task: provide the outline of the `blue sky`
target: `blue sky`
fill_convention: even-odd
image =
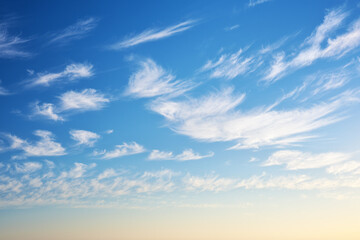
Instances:
[[[107,1],[101,4],[97,1],[49,2],[1,1],[0,44],[0,209],[8,218],[19,208],[51,208],[119,208],[123,209],[174,208],[240,208],[258,214],[253,207],[274,203],[280,204],[285,199],[300,202],[310,198],[314,205],[341,200],[344,207],[360,197],[359,125],[360,117],[360,90],[359,86],[360,66],[360,5],[355,1],[306,1],[255,0],[222,2],[210,1]]]

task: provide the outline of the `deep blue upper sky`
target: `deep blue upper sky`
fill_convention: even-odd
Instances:
[[[255,1],[249,1],[86,1],[1,1],[0,6],[0,171],[0,185],[1,207],[26,204],[86,201],[103,198],[108,201],[118,201],[119,191],[129,197],[144,193],[166,192],[217,191],[259,187],[248,179],[255,176],[264,186],[278,177],[287,176],[290,183],[299,174],[310,177],[290,185],[294,189],[317,188],[316,182],[320,177],[336,182],[338,188],[351,187],[342,182],[342,175],[356,180],[360,170],[358,147],[359,143],[359,83],[360,7],[357,1]],[[86,193],[69,190],[81,185],[86,186]],[[69,189],[62,189],[56,185],[60,181],[69,185]],[[282,189],[290,186],[280,183],[268,186]],[[104,196],[102,187],[110,189]]]

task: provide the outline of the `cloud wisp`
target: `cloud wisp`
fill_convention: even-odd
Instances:
[[[50,131],[42,130],[36,130],[33,134],[41,139],[36,142],[31,143],[14,135],[8,134],[7,136],[10,142],[10,146],[9,149],[15,150],[19,150],[23,152],[23,155],[15,156],[16,158],[42,156],[60,156],[66,154],[65,148],[59,143],[54,140],[54,135]]]
[[[345,33],[329,38],[343,23],[345,19],[349,14],[341,9],[336,9],[331,11],[326,15],[322,24],[318,26],[310,36],[306,39],[298,53],[296,53],[294,57],[286,56],[283,52],[276,54],[273,62],[265,75],[264,80],[268,82],[275,82],[289,72],[310,65],[315,61],[319,59],[330,58],[339,58],[343,56],[360,45],[360,19],[358,19],[351,24],[350,25]]]
[[[231,54],[224,54],[220,56],[218,60],[214,61],[209,60],[200,70],[204,72],[210,71],[210,78],[224,78],[230,80],[242,75],[255,71],[263,62],[259,59],[253,56],[247,57],[243,56],[244,51],[245,50],[241,49],[235,53]]]
[[[109,150],[98,151],[94,151],[94,155],[97,156],[101,156],[101,159],[108,159],[119,158],[125,156],[137,154],[141,153],[145,151],[145,148],[141,145],[135,142],[132,142],[128,143],[124,143],[120,145],[116,145],[114,150],[108,151]]]
[[[29,52],[22,50],[23,44],[29,41],[28,39],[24,39],[19,36],[13,36],[9,34],[8,29],[8,23],[4,22],[5,23],[0,23],[0,58],[15,58],[22,57],[20,58],[32,56]]]
[[[156,100],[151,103],[150,109],[164,117],[168,122],[171,129],[178,133],[203,141],[215,142],[224,141],[236,141],[238,143],[229,149],[238,149],[259,148],[265,146],[279,146],[290,145],[302,142],[314,136],[304,134],[336,122],[341,120],[344,117],[335,114],[346,104],[354,101],[359,101],[359,91],[348,91],[341,94],[326,103],[322,103],[306,108],[298,108],[287,110],[274,110],[273,108],[259,107],[245,111],[237,110],[238,106],[243,102],[245,94],[234,95],[232,89],[227,89],[214,94],[209,94],[197,99],[189,99],[181,101],[167,100]]]
[[[94,75],[93,71],[93,67],[91,64],[85,63],[75,63],[73,64],[67,65],[63,71],[56,73],[38,73],[36,77],[28,81],[27,86],[32,87],[39,86],[43,86],[48,87],[54,83],[55,82],[57,82],[61,80],[66,81],[71,81],[82,78],[88,78]]]
[[[143,32],[139,34],[132,37],[126,38],[126,39],[111,45],[110,48],[111,49],[117,50],[131,47],[147,42],[154,41],[169,37],[177,33],[179,33],[187,30],[193,27],[196,22],[195,20],[188,20],[178,24],[162,29],[157,29],[155,28],[146,30]]]
[[[215,173],[207,174],[201,176],[164,169],[152,171],[136,172],[111,168],[103,168],[94,163],[85,163],[75,162],[72,166],[60,167],[46,166],[39,162],[26,162],[20,163],[12,162],[7,164],[7,168],[0,168],[0,193],[2,197],[0,201],[0,207],[59,205],[66,205],[72,207],[77,207],[89,204],[93,205],[101,201],[101,207],[113,207],[112,203],[120,198],[124,201],[138,197],[151,196],[151,194],[167,194],[174,191],[179,193],[210,192],[220,192],[233,191],[241,189],[288,189],[300,191],[319,190],[327,191],[331,190],[354,189],[360,189],[360,181],[359,174],[343,175],[350,169],[358,169],[359,165],[348,164],[341,173],[331,174],[326,177],[318,177],[302,174],[295,174],[275,176],[266,173],[256,174],[246,178],[226,177],[219,176]]]
[[[0,83],[0,96],[4,96],[12,94],[11,93],[10,91],[2,86],[1,85],[1,80]]]
[[[110,102],[110,99],[103,94],[98,92],[94,89],[85,89],[81,91],[74,91],[70,90],[57,97],[59,100],[57,104],[49,103],[43,103],[35,102],[32,107],[32,113],[31,117],[40,116],[51,120],[58,121],[64,121],[65,119],[63,115],[71,114],[79,112],[91,111],[103,109],[106,103]]]
[[[140,67],[136,72],[131,75],[129,80],[128,85],[125,91],[125,95],[130,96],[137,98],[143,98],[159,96],[166,95],[178,95],[185,92],[189,90],[193,87],[190,83],[185,81],[175,80],[176,77],[162,68],[161,66],[157,65],[152,59],[147,59],[138,63]]]
[[[85,145],[91,147],[95,144],[95,143],[100,137],[99,135],[93,132],[84,130],[72,130],[68,133],[70,133],[71,138],[77,142],[77,145]]]
[[[51,35],[51,40],[50,38],[49,43],[55,43],[63,45],[67,44],[72,41],[84,38],[86,35],[96,27],[98,23],[98,19],[92,17],[90,18],[84,19],[82,20],[78,20],[75,24],[71,25],[64,29],[58,32]]]
[[[248,5],[248,7],[255,7],[257,5],[265,3],[270,1],[272,0],[249,0]]]
[[[174,156],[173,152],[169,152],[157,150],[152,150],[148,157],[149,160],[168,160],[183,161],[198,160],[214,156],[214,154],[215,153],[211,152],[205,155],[200,155],[199,153],[195,153],[192,149],[187,149],[182,152],[182,153],[175,155]]]
[[[286,169],[291,170],[305,169],[320,168],[349,160],[351,158],[351,154],[342,153],[338,152],[332,152],[315,154],[307,152],[303,152],[294,150],[282,150],[274,153],[262,164],[265,166],[286,165]]]

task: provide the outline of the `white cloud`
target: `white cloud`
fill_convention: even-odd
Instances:
[[[65,44],[73,40],[75,40],[83,38],[92,30],[97,26],[98,20],[94,18],[87,18],[89,19],[79,20],[74,24],[57,33],[53,34],[52,35],[50,40],[49,43],[56,43]]]
[[[64,118],[59,115],[56,112],[55,114],[56,109],[55,105],[50,103],[44,103],[40,105],[39,106],[39,102],[36,102],[33,107],[33,115],[36,116],[42,116],[49,119],[56,121],[64,121]]]
[[[74,163],[75,166],[69,171],[67,172],[62,172],[62,173],[61,177],[74,178],[82,178],[86,171],[92,168],[96,167],[96,165],[95,163],[87,165],[88,164],[78,163]]]
[[[110,130],[106,130],[105,133],[107,134],[111,134],[115,131],[112,129],[108,129]]]
[[[360,174],[360,162],[358,161],[350,161],[342,163],[334,165],[333,165],[327,168],[326,171],[331,174],[340,174],[351,173]]]
[[[258,161],[258,159],[254,157],[251,157],[249,161],[250,162],[254,162]]]
[[[128,204],[132,204],[138,200],[156,193],[166,194],[175,190],[180,194],[189,192],[214,192],[233,191],[241,189],[289,189],[301,191],[307,191],[316,189],[330,191],[346,189],[360,189],[360,175],[350,175],[346,176],[336,175],[330,175],[331,178],[316,177],[300,174],[281,176],[273,176],[265,173],[244,178],[230,178],[222,177],[214,173],[203,176],[194,176],[189,173],[185,174],[167,169],[132,173],[127,170],[103,169],[94,164],[75,163],[72,167],[59,166],[47,173],[38,170],[31,170],[31,174],[24,171],[24,176],[19,179],[17,171],[5,171],[0,176],[0,193],[2,197],[0,201],[0,207],[18,206],[55,205],[59,204],[74,207],[86,206],[89,204],[94,205],[94,199],[102,204],[98,207],[114,207],[113,203],[118,202],[119,198],[130,200]],[[12,166],[19,165],[18,163],[8,163]]]
[[[46,165],[47,163],[48,168],[52,169],[55,168],[55,163],[51,161],[47,160],[45,160]]]
[[[248,5],[249,7],[253,7],[260,4],[271,1],[272,0],[249,0]]]
[[[36,178],[34,178],[29,181],[29,185],[32,187],[37,188],[41,187],[43,184],[42,180],[38,177]]]
[[[25,43],[29,41],[18,36],[13,36],[9,35],[8,30],[8,24],[6,23],[1,23],[0,26],[0,58],[9,58],[22,57],[26,57],[30,56],[30,53],[25,51],[21,50],[21,46]]]
[[[345,71],[339,71],[325,74],[321,74],[318,78],[319,78],[318,82],[316,84],[316,88],[312,91],[313,95],[327,91],[339,88],[345,85],[350,79],[349,73]]]
[[[87,78],[93,76],[93,70],[92,72],[93,67],[91,64],[85,63],[75,63],[73,64],[67,65],[63,71],[62,72],[54,73],[38,73],[36,77],[30,80],[30,82],[27,86],[39,86],[39,85],[48,87],[51,84],[57,81],[63,80],[64,79],[69,80],[73,80],[81,78]]]
[[[28,162],[21,164],[17,163],[15,164],[15,168],[16,172],[21,173],[29,173],[34,172],[41,169],[42,168],[42,164],[38,162]]]
[[[100,180],[113,177],[117,175],[117,174],[114,169],[106,169],[105,171],[98,175],[98,180]]]
[[[4,87],[0,85],[0,96],[10,95],[11,94],[10,91],[5,88]],[[1,80],[0,83],[1,85]]]
[[[305,169],[318,168],[325,167],[331,165],[348,160],[351,156],[351,154],[336,152],[330,152],[317,154],[292,150],[282,150],[274,153],[263,163],[263,166],[286,165],[286,169],[291,170]]]
[[[78,143],[76,144],[81,145],[93,146],[94,144],[100,137],[99,135],[93,132],[84,130],[72,130],[68,133],[70,133],[72,139],[78,142]]]
[[[130,155],[141,153],[145,151],[145,148],[142,146],[135,142],[130,142],[132,143],[124,143],[121,145],[116,145],[115,149],[111,151],[109,151],[105,150],[99,153],[100,152],[94,152],[96,156],[97,155],[102,155],[101,159],[109,159],[121,157],[125,156]]]
[[[326,15],[322,24],[318,26],[311,36],[307,38],[299,52],[292,59],[286,60],[286,57],[284,53],[277,54],[273,63],[264,78],[267,81],[275,81],[285,75],[289,70],[293,70],[310,65],[317,59],[334,57],[339,58],[354,49],[360,45],[360,18],[351,24],[346,33],[338,35],[331,39],[329,35],[339,28],[348,14],[341,9],[337,9],[331,11]],[[324,43],[326,39],[328,41]]]
[[[179,94],[185,92],[191,88],[190,84],[186,82],[175,81],[175,76],[164,70],[161,66],[157,65],[154,61],[150,59],[146,59],[146,60],[139,62],[140,67],[137,72],[131,75],[128,84],[124,94],[139,98],[150,97],[158,96],[168,94]]]
[[[54,141],[54,138],[52,133],[48,131],[42,130],[36,130],[33,134],[41,138],[40,139],[40,140],[33,144],[16,136],[12,135],[8,135],[9,138],[11,142],[11,144],[10,148],[13,149],[18,149],[23,151],[24,152],[24,156],[59,156],[64,155],[66,154],[65,150],[61,145],[61,144]]]
[[[35,102],[33,105],[32,116],[40,116],[56,121],[63,121],[66,119],[61,115],[77,112],[89,111],[94,110],[99,110],[103,108],[106,102],[107,103],[111,101],[107,98],[106,98],[104,94],[99,93],[94,89],[85,89],[81,91],[68,91],[57,97],[60,101],[56,104],[48,103],[43,103]]]
[[[240,27],[241,26],[237,24],[229,27],[227,27],[225,29],[225,31],[231,31],[236,29]]]
[[[187,20],[189,21],[185,21],[173,26],[171,26],[161,30],[157,29],[149,29],[139,34],[116,43],[110,46],[111,49],[121,49],[130,47],[143,43],[169,37],[177,33],[182,32],[189,29],[193,27],[196,21],[192,20]]]
[[[201,71],[211,71],[210,76],[212,78],[218,78],[233,79],[238,76],[254,71],[261,65],[261,61],[258,60],[253,57],[246,57],[242,56],[244,50],[240,49],[239,51],[230,55],[226,54],[221,55],[217,61],[209,61],[202,67]]]
[[[353,101],[359,101],[358,92],[354,91],[349,91],[339,95],[327,103],[323,103],[312,106],[308,108],[297,108],[289,110],[277,111],[270,108],[260,107],[255,108],[245,111],[237,110],[238,105],[244,100],[244,94],[238,95],[232,94],[232,89],[227,89],[218,93],[209,95],[196,99],[189,99],[181,101],[159,100],[153,101],[150,107],[154,111],[165,117],[168,121],[171,129],[178,133],[189,136],[195,139],[212,142],[223,141],[237,141],[238,143],[232,149],[258,148],[262,146],[289,145],[305,141],[314,136],[303,135],[303,134],[336,122],[343,118],[334,114],[340,109],[347,103]]]
[[[182,161],[197,160],[209,157],[211,157],[215,154],[212,152],[208,153],[210,154],[205,155],[201,155],[197,153],[194,153],[192,149],[186,149],[181,153],[177,155],[173,155],[173,153],[171,152],[160,151],[158,150],[154,150],[149,154],[148,159],[151,160],[173,160]]]
[[[191,191],[212,191],[216,192],[228,190],[234,188],[234,184],[236,183],[236,179],[225,178],[221,178],[217,176],[210,176],[202,177],[192,176],[188,174],[188,175],[183,178],[183,181],[185,185],[185,189]]]
[[[70,91],[63,93],[60,97],[59,95],[60,103],[60,107],[61,111],[78,110],[78,111],[97,110],[103,108],[105,103],[109,102],[110,100],[106,98],[103,94],[99,93],[94,89],[85,89],[79,92],[74,91]]]

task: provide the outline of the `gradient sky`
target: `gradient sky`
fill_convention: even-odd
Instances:
[[[360,4],[356,1],[315,1],[249,0],[243,1],[113,1],[0,1],[0,239],[9,240],[38,239],[67,239],[200,240],[230,239],[263,240],[281,239],[343,240],[360,238],[360,56]]]

